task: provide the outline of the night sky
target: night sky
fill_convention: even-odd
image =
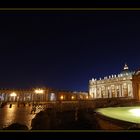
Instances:
[[[76,12],[72,11],[54,12],[39,12],[31,13],[26,11],[21,13],[17,11],[16,13],[11,12],[7,13],[1,12],[0,15],[0,82],[0,88],[21,88],[44,87],[51,87],[59,89],[63,89],[77,91],[88,91],[88,83],[91,78],[95,78],[99,79],[112,74],[117,74],[121,72],[125,63],[127,63],[131,71],[138,69],[140,66],[139,59],[140,61],[140,11],[95,11],[87,12],[89,11]]]

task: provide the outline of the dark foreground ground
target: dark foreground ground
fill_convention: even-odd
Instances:
[[[48,129],[55,130],[53,129],[61,130],[65,129],[66,130],[90,130],[99,129],[99,127],[94,117],[94,112],[91,110],[85,109],[81,110],[77,110],[58,112],[53,111],[55,110],[50,109],[43,112],[43,111],[37,114],[35,118],[33,119],[31,124],[32,128],[32,130],[41,130],[39,129],[43,130]]]
[[[130,106],[139,105],[140,103],[132,100],[120,99],[113,99],[109,100],[97,100],[91,107],[91,104],[88,104],[88,107],[86,102],[79,105],[79,107],[77,105],[71,106],[73,107],[69,110],[66,109],[68,108],[66,104],[64,105],[65,109],[62,111],[61,109],[53,108],[47,108],[47,109],[36,114],[36,116],[32,119],[31,124],[31,129],[24,125],[17,123],[12,124],[4,129],[5,130],[48,130],[101,130],[101,128],[98,121],[97,120],[97,115],[95,111],[96,108],[115,106]],[[140,129],[134,126],[133,126],[128,129]],[[83,105],[84,107],[83,109],[82,107]],[[78,108],[80,107],[81,105],[81,108]]]
[[[39,112],[33,120],[32,119],[31,125],[32,129],[30,130],[93,130],[100,129],[94,117],[94,113],[93,111],[89,109],[65,111],[61,112],[56,111],[53,109],[47,109],[47,110]],[[29,130],[27,126],[26,125],[22,125],[17,123],[15,123],[3,129],[6,130]]]

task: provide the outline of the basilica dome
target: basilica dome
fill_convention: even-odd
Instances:
[[[121,73],[119,74],[123,74],[123,75],[131,73],[129,70],[129,66],[128,68],[127,64],[125,64],[123,69]]]

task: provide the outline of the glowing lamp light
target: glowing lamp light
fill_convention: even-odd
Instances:
[[[88,96],[86,96],[86,99],[88,99]]]
[[[71,96],[72,101],[74,98],[74,96]]]
[[[17,96],[15,92],[14,92],[9,95],[12,97],[16,97]]]
[[[36,93],[44,93],[44,90],[40,89],[36,89],[35,92]]]
[[[61,97],[60,95],[60,99],[63,100],[64,98],[63,94]]]
[[[133,114],[131,115],[138,116],[140,117],[140,109],[130,109],[129,112]]]

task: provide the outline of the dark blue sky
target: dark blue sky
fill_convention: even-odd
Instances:
[[[0,62],[1,66],[0,71],[0,88],[22,88],[47,86],[61,89],[65,89],[81,91],[88,91],[88,81],[92,78],[98,78],[121,72],[124,64],[126,62],[131,70],[134,70],[140,67],[139,61],[140,59],[140,11],[90,11],[75,12],[73,11],[69,12],[62,11],[64,12],[39,12],[31,13],[26,11],[24,12],[19,12],[15,13],[11,12],[7,13],[0,13]]]

